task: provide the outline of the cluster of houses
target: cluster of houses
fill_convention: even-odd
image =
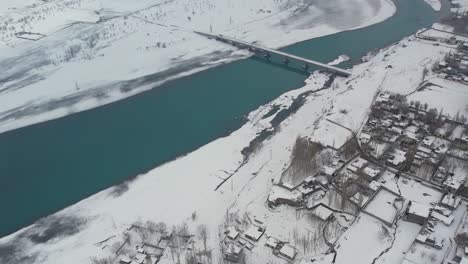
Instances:
[[[467,12],[468,11],[463,8],[462,0],[449,0],[450,5],[450,9],[451,13],[455,14],[458,19],[463,18],[461,17],[466,16]]]
[[[438,259],[446,252],[449,244],[458,245],[453,239],[461,218],[460,214],[466,213],[467,209],[460,206],[462,198],[468,198],[468,169],[468,127],[462,122],[445,117],[435,109],[428,109],[428,106],[417,102],[406,102],[406,97],[395,94],[381,93],[374,104],[369,118],[356,138],[357,146],[355,153],[343,159],[342,151],[338,149],[329,163],[321,167],[316,174],[307,177],[297,185],[280,182],[272,187],[267,202],[269,207],[274,208],[283,204],[309,211],[322,221],[333,221],[337,212],[349,213],[353,215],[364,213],[378,219],[391,228],[399,218],[421,226],[421,230],[406,255],[403,263],[431,263],[433,258]],[[385,187],[384,182],[404,176],[403,180],[411,179],[444,193],[442,199],[436,204],[426,205],[404,199],[400,194]],[[275,254],[281,255],[282,242],[270,243],[274,238],[268,238],[269,246],[273,249]],[[427,254],[428,258],[416,259],[416,254]],[[464,257],[457,255],[457,264]]]
[[[468,162],[468,130],[465,124],[447,118],[438,113],[436,109],[427,109],[427,106],[421,106],[419,102],[413,102],[409,104],[399,96],[384,93],[380,96],[375,104],[370,118],[364,127],[359,137],[362,148],[369,158],[380,164],[384,164],[394,170],[434,184],[449,192],[456,192],[465,193],[467,172],[456,168],[462,164]]]
[[[455,52],[448,54],[444,60],[439,62],[433,66],[433,72],[439,73],[440,77],[457,81],[467,84],[468,82],[468,42],[464,42],[459,45]]]
[[[174,259],[177,254],[192,255],[197,264],[201,264],[210,263],[208,257],[202,254],[195,254],[196,250],[194,236],[192,235],[172,232],[174,233],[169,234],[165,231],[157,231],[148,227],[132,225],[126,230],[125,235],[126,239],[115,253],[118,256],[115,263],[124,264],[157,264],[174,263]]]
[[[135,249],[135,254],[131,257],[126,255],[121,257],[120,256],[119,263],[122,264],[154,264],[158,263],[159,260],[162,255],[164,250],[161,248],[156,247],[152,248],[145,245],[138,245]]]
[[[370,165],[375,173],[365,173],[369,175],[376,175],[373,180],[381,175],[378,170],[385,170],[385,174],[391,172],[397,177],[401,175],[423,183],[444,193],[442,199],[436,204],[426,205],[410,201],[399,207],[402,198],[397,194],[385,189],[380,189],[365,202],[362,210],[378,218],[388,225],[392,225],[396,215],[403,211],[404,220],[410,222],[421,225],[421,230],[406,254],[402,263],[423,264],[445,259],[449,246],[463,247],[454,240],[456,230],[459,224],[454,222],[467,212],[466,208],[459,208],[463,197],[468,198],[466,188],[468,173],[468,141],[466,124],[446,118],[436,111],[412,102],[408,105],[401,96],[384,93],[380,95],[373,107],[372,113],[359,138],[362,150],[361,154],[369,160],[362,159],[351,164],[351,171],[362,170]],[[465,258],[463,254],[456,254],[452,263],[459,263]],[[380,182],[370,181],[369,188],[379,188]],[[371,177],[361,177],[361,179],[371,180]],[[383,208],[386,204],[390,205],[387,209]]]
[[[444,260],[444,263],[462,263],[462,259],[468,260],[465,253],[465,245],[461,245],[455,238],[460,229],[462,223],[466,221],[467,209],[461,206],[461,198],[451,193],[447,193],[442,198],[439,203],[432,205],[425,205],[414,202],[410,202],[407,207],[405,213],[405,220],[422,226],[422,228],[406,254],[402,263],[405,264],[409,263],[420,264]],[[456,253],[451,256],[449,254],[451,251]],[[432,253],[426,255],[425,252]]]
[[[244,255],[243,253],[244,249],[250,251],[258,244],[263,243],[265,247],[271,248],[273,254],[288,261],[294,260],[298,250],[288,243],[267,235],[265,233],[266,229],[258,219],[254,219],[254,222],[246,230],[242,230],[238,227],[234,226],[230,226],[224,231],[225,236],[223,242],[223,252],[225,260],[235,263],[242,262]]]
[[[431,42],[435,45],[441,45],[439,44],[447,45],[454,48],[454,52],[447,54],[444,60],[436,62],[432,67],[432,71],[438,74],[441,78],[448,79],[468,84],[468,37],[436,29],[431,28],[422,31],[417,34],[416,37],[422,40]]]

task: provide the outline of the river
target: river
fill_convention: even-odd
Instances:
[[[307,76],[300,70],[289,69],[257,58],[250,58],[210,69],[193,75],[172,81],[151,90],[111,104],[55,120],[30,126],[0,134],[0,208],[2,212],[0,220],[0,237],[32,223],[39,218],[52,213],[110,186],[114,185],[200,147],[239,128],[244,122],[243,116],[287,91],[303,86]],[[349,67],[358,62],[362,56],[371,51],[382,48],[434,23],[437,19],[434,11],[421,0],[395,0],[398,12],[386,21],[361,29],[348,31],[303,42],[284,48],[287,52],[324,62],[331,61],[341,54],[346,54],[352,59],[340,66]]]

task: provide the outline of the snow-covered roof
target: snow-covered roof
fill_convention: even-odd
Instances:
[[[239,233],[234,226],[230,226],[226,231],[226,235],[231,239],[236,239],[238,237]]]
[[[357,159],[353,161],[352,165],[357,168],[359,169],[360,168],[365,164],[367,163],[367,160],[364,159],[360,157],[358,158]]]
[[[131,259],[127,256],[124,256],[120,258],[120,263],[124,263],[127,264],[131,263]]]
[[[428,218],[430,213],[431,207],[419,203],[413,202],[412,202],[408,210],[409,213],[415,215],[420,216],[426,218]]]
[[[381,93],[380,96],[381,98],[388,99],[390,98],[390,94],[385,92],[383,93]]]
[[[333,213],[333,211],[326,207],[321,204],[319,206],[315,207],[312,211],[313,214],[323,220],[325,220],[324,221],[329,219]]]
[[[266,245],[272,248],[276,248],[277,244],[278,245],[279,242],[280,241],[275,238],[270,236],[265,243],[265,245]]]
[[[360,138],[360,139],[369,141],[371,139],[371,135],[366,133],[361,133]]]
[[[322,168],[322,172],[326,175],[331,175],[329,176],[333,175],[333,173],[337,170],[329,166],[325,166]]]
[[[449,193],[445,195],[444,196],[442,199],[441,204],[451,207],[456,208],[460,204],[461,200],[461,198],[454,195],[455,194]]]
[[[235,255],[239,254],[242,250],[242,248],[238,246],[233,243],[229,243],[229,245],[228,245],[226,250],[226,254]]]
[[[378,175],[378,174],[380,171],[379,169],[375,169],[370,167],[365,167],[367,168],[364,168],[363,172],[369,176],[373,178]]]
[[[264,228],[253,225],[250,227],[249,227],[245,233],[245,235],[249,238],[254,239],[252,240],[258,241],[259,239],[263,234],[265,230],[264,229]]]
[[[369,184],[369,188],[375,191],[383,184],[381,182],[373,181],[372,180]]]
[[[466,134],[462,136],[461,139],[464,141],[468,141],[468,134]],[[466,78],[468,78],[467,76]]]
[[[433,151],[432,150],[423,146],[419,146],[418,145],[417,150],[422,152],[425,153],[429,154]]]
[[[454,190],[458,190],[465,181],[466,177],[466,175],[461,173],[457,173],[452,176],[447,177],[443,184],[444,185]]]
[[[454,221],[454,217],[453,215],[447,216],[445,216],[439,213],[434,211],[435,212],[432,212],[431,216],[435,218],[443,223],[448,226]]]
[[[296,202],[300,201],[302,198],[302,194],[300,191],[296,190],[291,191],[280,186],[274,185],[276,186],[273,186],[270,192],[268,199],[269,202],[274,202],[279,199],[290,200],[288,201]]]
[[[135,262],[140,264],[144,263],[145,259],[146,259],[146,255],[142,253],[137,253],[134,258],[133,262]]]
[[[395,151],[393,153],[394,158],[392,159],[387,160],[392,164],[396,166],[400,164],[406,160],[406,152],[398,149],[395,149]]]
[[[312,176],[307,176],[309,177],[305,178],[304,182],[306,183],[310,183],[314,181],[315,181],[315,176],[314,175],[310,175]]]
[[[295,257],[296,253],[296,249],[289,245],[285,244],[280,250],[279,253],[284,256],[292,260]]]

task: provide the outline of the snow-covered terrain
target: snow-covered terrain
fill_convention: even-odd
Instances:
[[[3,2],[0,8],[0,132],[70,114],[121,99],[154,87],[158,83],[249,55],[244,52],[235,51],[232,47],[211,41],[192,32],[196,30],[224,34],[248,41],[259,41],[263,44],[275,48],[311,38],[377,23],[391,16],[396,10],[391,0],[341,0],[319,1],[265,0],[260,1],[208,0],[202,1],[180,0],[143,0],[139,1],[83,0],[49,1],[23,0]],[[128,89],[121,89],[124,82],[141,78],[153,73],[163,73],[160,79],[149,84],[136,84]]]
[[[425,0],[425,2],[429,4],[435,11],[440,11],[441,9],[441,3],[440,1],[442,0]]]
[[[227,137],[219,139],[183,157],[168,163],[119,186],[107,189],[7,237],[0,239],[0,250],[11,253],[4,259],[5,263],[29,262],[34,263],[87,263],[91,257],[113,256],[112,250],[98,242],[118,236],[131,224],[148,221],[163,222],[170,227],[185,223],[190,233],[194,234],[199,226],[206,226],[208,230],[208,246],[215,261],[220,259],[219,247],[221,236],[230,218],[245,217],[259,221],[265,225],[267,234],[291,241],[298,235],[317,228],[311,224],[306,226],[303,218],[293,208],[281,207],[274,211],[264,206],[273,183],[278,181],[290,161],[291,149],[297,136],[306,137],[330,146],[340,146],[352,135],[351,131],[358,131],[365,120],[376,93],[382,91],[410,94],[420,86],[423,71],[429,61],[441,60],[451,47],[437,46],[413,37],[409,37],[379,52],[368,61],[353,68],[353,77],[346,79],[337,78],[329,89],[321,89],[328,79],[327,75],[316,73],[308,78],[304,87],[287,93],[250,114],[244,126]],[[379,232],[382,226],[366,216],[361,215],[347,232],[347,236],[362,235],[359,230],[366,229],[370,240],[366,240],[361,249],[365,254],[352,263],[373,259],[391,243],[386,240],[377,241],[372,235]],[[267,115],[274,106],[285,109],[302,100],[303,105],[282,122],[276,132],[255,148],[253,153],[246,161],[241,152],[260,133],[273,130],[272,122],[279,114]],[[431,191],[426,191],[419,183],[411,182],[406,187],[400,185],[398,192],[412,200],[431,202],[426,196]],[[254,248],[247,258],[253,264],[259,259],[264,263],[287,263],[259,246]],[[346,241],[343,237],[339,242],[342,246],[337,256],[353,253],[356,244],[355,240]],[[313,253],[298,248],[298,258],[323,254],[325,248],[318,245]],[[414,225],[400,225],[398,233],[416,234]],[[451,105],[450,97],[439,98],[440,104]],[[402,259],[402,251],[391,252],[392,258]],[[350,263],[350,259],[342,258],[340,263]],[[366,250],[374,241],[373,250]],[[396,249],[405,246],[397,243]],[[434,193],[434,200],[440,194]]]

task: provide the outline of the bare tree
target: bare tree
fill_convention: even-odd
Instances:
[[[198,227],[198,232],[199,236],[202,240],[204,245],[204,250],[207,251],[207,245],[208,231],[206,225],[201,225],[199,226]]]

